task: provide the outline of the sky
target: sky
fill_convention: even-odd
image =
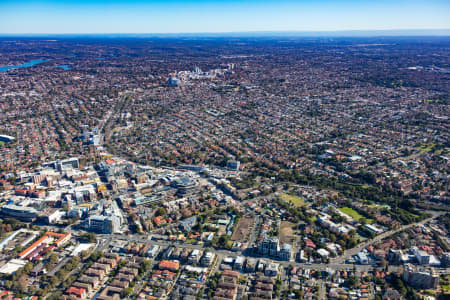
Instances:
[[[419,29],[450,29],[450,0],[267,0],[157,0],[153,1],[135,0],[40,0],[0,0],[0,34],[47,33],[51,34],[72,33],[202,33],[225,32],[280,31],[321,31]]]

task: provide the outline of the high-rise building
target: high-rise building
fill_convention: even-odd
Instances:
[[[113,216],[109,216],[95,215],[90,217],[89,216],[88,222],[89,230],[100,233],[104,233],[109,234],[114,233],[119,231],[121,226],[119,217]]]
[[[227,168],[235,171],[238,171],[240,167],[240,162],[238,161],[233,160],[229,160],[228,162],[227,160]]]
[[[264,237],[263,239],[259,245],[257,250],[259,254],[266,255],[270,257],[277,258],[283,260],[289,261],[292,257],[292,245],[286,243],[281,246],[281,249],[280,246],[279,241],[277,237],[273,237],[265,236]]]
[[[411,264],[407,264],[404,266],[403,279],[406,283],[413,287],[423,289],[436,289],[439,282],[439,275],[435,273],[430,269],[421,268],[417,268]]]
[[[445,267],[450,267],[450,252],[445,252],[447,253],[443,253],[441,260],[442,266]]]
[[[176,86],[180,85],[180,80],[178,78],[170,76],[168,80],[168,85],[172,86]]]

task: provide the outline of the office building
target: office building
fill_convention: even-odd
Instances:
[[[403,280],[409,285],[415,288],[426,289],[436,289],[439,282],[439,275],[433,272],[431,269],[417,268],[411,264],[406,264],[404,267]]]
[[[27,207],[14,205],[5,205],[1,207],[1,215],[5,217],[10,217],[18,219],[24,221],[32,221],[36,220],[38,214],[37,210],[31,207]]]
[[[229,160],[227,163],[227,168],[231,170],[238,171],[240,167],[240,162],[238,161],[233,160]]]
[[[121,224],[120,223],[120,219],[115,216],[109,216],[95,215],[88,218],[88,224],[89,230],[90,230],[95,232],[108,234],[118,232],[120,229]]]
[[[177,195],[182,196],[187,196],[192,194],[198,191],[198,187],[197,183],[193,180],[187,177],[182,177],[176,179],[171,182],[171,186],[177,189]]]

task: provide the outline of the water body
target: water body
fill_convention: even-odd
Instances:
[[[64,70],[70,70],[71,68],[67,65],[56,65],[56,67],[61,68]]]
[[[9,70],[14,69],[31,67],[35,65],[49,61],[50,60],[46,60],[41,59],[37,60],[32,60],[24,64],[18,65],[8,66],[4,66],[0,67],[0,72],[6,72]]]

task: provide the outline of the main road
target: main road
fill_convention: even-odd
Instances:
[[[412,223],[408,225],[401,226],[400,228],[382,233],[374,238],[360,244],[354,248],[344,251],[344,254],[339,257],[332,259],[333,264],[342,264],[348,259],[360,252],[365,248],[388,237],[393,235],[399,232],[418,225],[422,225],[446,213],[444,212],[430,212],[433,216],[424,220],[420,222]]]
[[[163,248],[171,246],[192,249],[206,250],[206,249],[210,248],[203,245],[197,245],[185,243],[173,242],[158,240],[154,240],[144,239],[138,236],[120,236],[115,238],[107,237],[96,250],[105,250],[113,240],[120,240],[130,242],[135,242],[144,243],[152,245],[158,245]],[[328,269],[335,270],[351,270],[354,268],[359,271],[367,272],[373,269],[373,266],[369,265],[357,265],[341,263],[319,264],[308,264],[289,261],[276,261],[279,265],[285,268],[293,266],[298,268],[318,270],[319,271],[327,271]],[[243,251],[233,251],[222,249],[217,249],[211,248],[214,253],[221,259],[221,258],[229,256],[235,257],[237,256],[254,257],[241,252]]]
[[[362,265],[346,264],[345,261],[370,245],[401,231],[418,225],[422,225],[445,213],[443,212],[431,212],[433,216],[422,221],[403,226],[397,229],[385,232],[372,239],[361,244],[354,248],[348,250],[341,256],[332,260],[327,264],[309,264],[290,261],[277,261],[281,266],[286,267],[294,266],[299,268],[308,269],[312,269],[320,271],[333,270],[341,270],[345,269],[350,270],[354,268],[358,271],[369,271],[373,269],[373,265]],[[100,245],[99,250],[105,249],[114,240],[121,240],[131,242],[136,242],[145,243],[153,245],[158,245],[162,247],[166,247],[170,246],[204,250],[210,248],[203,245],[198,245],[169,241],[149,239],[149,236],[140,236],[136,235],[126,236],[115,236],[112,235],[104,237],[107,239]],[[221,258],[228,256],[236,257],[240,255],[246,257],[253,257],[253,256],[241,251],[233,251],[222,249],[217,249],[211,248],[214,253]]]

